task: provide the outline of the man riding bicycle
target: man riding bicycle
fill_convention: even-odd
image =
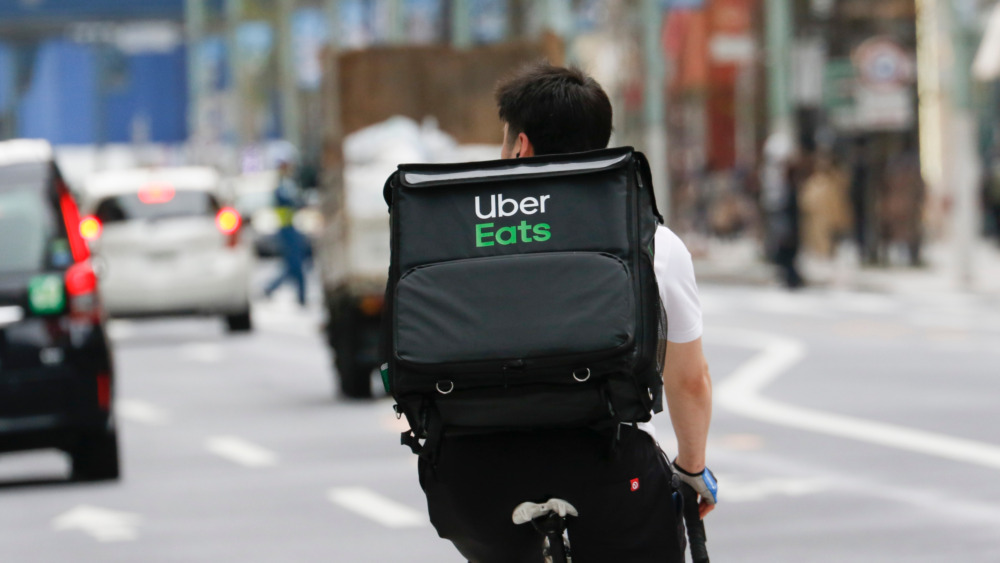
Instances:
[[[441,537],[451,540],[464,557],[475,562],[541,561],[540,538],[530,526],[514,526],[510,513],[521,501],[558,497],[571,503],[580,515],[567,523],[576,562],[606,562],[683,561],[683,529],[674,499],[675,473],[658,445],[651,423],[620,424],[611,448],[606,433],[588,429],[558,429],[443,436],[433,459],[420,456],[419,479],[426,494],[431,521]],[[702,316],[690,253],[679,238],[665,226],[656,228],[653,268],[668,323],[663,385],[679,450],[674,463],[678,476],[700,493],[700,514],[703,518],[715,505],[714,481],[706,468],[705,451],[711,412],[711,380],[702,349]],[[596,81],[578,70],[539,64],[528,67],[499,85],[496,95],[505,136],[500,158],[508,159],[605,149],[612,132],[612,108],[607,95]]]

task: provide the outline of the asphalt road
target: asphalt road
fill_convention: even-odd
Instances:
[[[710,551],[715,561],[768,562],[837,561],[1000,562],[1000,344],[1000,301],[954,294],[922,298],[809,291],[792,295],[773,289],[705,286],[702,290],[706,317],[705,341],[717,395],[709,457],[720,482],[722,503],[707,521]],[[36,452],[0,456],[0,562],[275,562],[298,561],[373,562],[445,562],[462,560],[427,524],[413,456],[397,443],[399,427],[388,399],[354,403],[335,397],[329,357],[317,329],[321,321],[316,310],[300,311],[280,294],[276,301],[257,303],[253,335],[228,337],[217,320],[192,319],[112,323],[118,376],[118,415],[124,459],[124,480],[108,484],[65,483],[68,464],[58,452]],[[673,451],[668,418],[654,419],[663,448]]]

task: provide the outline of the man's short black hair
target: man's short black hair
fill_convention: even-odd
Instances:
[[[547,63],[537,63],[525,67],[499,84],[495,92],[500,119],[508,125],[508,140],[514,140],[520,132],[525,132],[537,155],[574,152],[606,148],[612,131],[612,109],[608,96],[598,83],[579,69],[558,67]]]

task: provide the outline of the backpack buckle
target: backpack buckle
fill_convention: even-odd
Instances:
[[[581,383],[585,382],[590,379],[591,372],[589,368],[583,368],[581,369],[575,370],[572,374],[574,380]]]
[[[436,389],[440,394],[445,395],[449,394],[453,391],[455,386],[453,381],[449,380],[444,381],[438,381],[435,386]],[[447,389],[442,389],[442,384],[447,384]]]

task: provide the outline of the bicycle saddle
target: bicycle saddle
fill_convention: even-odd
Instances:
[[[552,498],[547,501],[540,504],[529,502],[524,502],[518,505],[514,510],[512,516],[513,522],[517,525],[523,524],[552,513],[557,513],[560,517],[573,516],[578,516],[577,509],[567,501],[555,498]]]

